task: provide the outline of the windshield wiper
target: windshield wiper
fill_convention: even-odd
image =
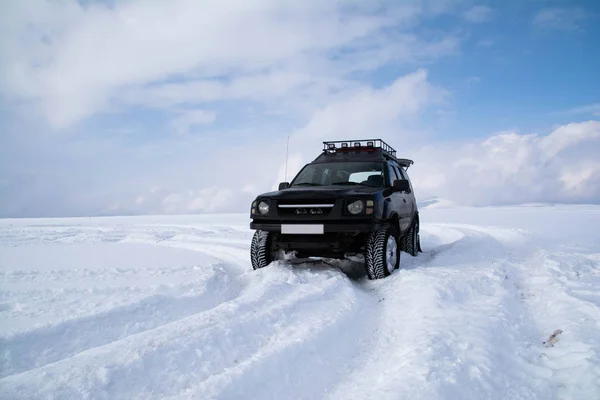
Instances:
[[[321,184],[308,182],[301,182],[303,183],[298,183],[291,186],[322,186]]]

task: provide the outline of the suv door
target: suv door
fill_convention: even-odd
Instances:
[[[404,194],[407,201],[407,219],[409,222],[409,227],[412,223],[412,219],[416,212],[417,212],[416,199],[414,195],[414,191],[410,180],[407,171],[402,168],[398,166],[394,166],[398,175],[402,177],[401,179],[406,179],[409,183],[410,191]]]
[[[408,195],[404,192],[395,192],[390,195],[393,210],[398,213],[399,219],[400,233],[404,233],[408,229],[410,225],[410,217],[409,200]],[[393,181],[397,179],[403,179],[401,175],[399,175],[395,166],[391,162],[388,165],[388,173],[390,181],[389,186],[393,185]]]

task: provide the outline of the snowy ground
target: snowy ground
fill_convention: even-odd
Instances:
[[[76,398],[111,399],[323,399],[600,399],[600,206],[537,206],[505,208],[444,208],[441,202],[422,211],[422,242],[424,253],[415,259],[402,252],[401,270],[383,281],[368,281],[358,268],[320,263],[276,263],[260,271],[251,271],[248,250],[251,234],[246,215],[0,220],[0,399]]]

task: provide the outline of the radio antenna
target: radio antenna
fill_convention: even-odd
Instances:
[[[288,182],[287,181],[287,177],[288,161],[289,143],[289,136],[288,134],[287,140],[286,153],[285,170],[285,177],[284,181]]]

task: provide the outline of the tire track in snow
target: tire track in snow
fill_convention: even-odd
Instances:
[[[249,247],[247,246],[243,249],[238,248],[221,244],[216,244],[209,241],[201,241],[199,240],[194,242],[183,240],[178,240],[174,239],[160,244],[165,246],[198,251],[224,261],[231,263],[237,267],[238,272],[243,273],[248,271],[249,266],[251,270],[251,264],[249,258]]]
[[[208,278],[203,281],[202,293],[198,295],[177,296],[162,294],[156,294],[145,297],[133,303],[114,308],[107,311],[83,317],[75,318],[50,326],[18,333],[6,338],[0,338],[0,349],[7,349],[1,352],[0,365],[0,378],[43,366],[72,356],[83,351],[122,339],[128,336],[153,329],[214,307],[239,295],[241,289],[236,285],[231,283],[229,278],[222,269],[211,268]]]
[[[113,398],[117,395],[129,398],[157,398],[178,393],[177,387],[193,387],[202,381],[202,391],[240,390],[240,387],[227,387],[228,381],[245,377],[254,370],[251,366],[262,365],[273,373],[281,359],[277,356],[284,349],[293,349],[296,355],[307,350],[304,344],[310,334],[319,336],[321,330],[335,326],[356,308],[355,292],[350,282],[338,272],[293,271],[286,268],[274,268],[257,273],[240,296],[211,309],[139,334],[128,336],[118,341],[82,352],[75,356],[32,370],[0,379],[0,393],[7,398],[29,398],[34,392],[37,397],[59,392],[64,396],[103,398]],[[323,344],[330,344],[331,337],[327,336]],[[325,326],[321,326],[324,320],[330,322]],[[309,318],[313,312],[318,318]],[[136,380],[143,375],[143,381]],[[292,356],[288,361],[293,364]]]
[[[311,272],[311,280],[306,283],[317,286],[322,279],[331,279],[335,282],[317,298],[307,301],[299,301],[293,308],[294,312],[285,317],[285,323],[271,334],[268,344],[257,349],[251,355],[234,366],[212,375],[202,382],[174,395],[173,398],[194,399],[198,398],[215,399],[248,398],[248,387],[252,388],[251,397],[265,399],[299,398],[314,399],[321,398],[333,384],[341,378],[339,366],[344,364],[357,353],[358,349],[370,340],[367,334],[377,319],[378,310],[375,302],[370,297],[338,271],[324,265],[319,266],[298,264],[294,269],[282,262],[285,269],[293,273],[304,273],[305,267]]]
[[[556,252],[522,251],[527,236],[523,232],[456,224],[423,224],[423,247],[426,252],[415,259],[402,252],[401,269],[389,278],[375,283],[364,279],[353,282],[334,269],[277,263],[261,271],[251,271],[244,242],[247,232],[206,227],[151,229],[136,227],[118,234],[108,229],[109,237],[189,249],[212,255],[225,263],[226,273],[234,276],[232,283],[240,286],[239,295],[203,311],[75,353],[60,360],[0,379],[0,398],[64,397],[119,398],[324,398],[499,399],[594,398],[600,389],[594,390],[594,380],[598,380],[598,317],[593,284],[597,285],[598,255],[570,262]],[[546,349],[541,344],[560,322],[568,321],[556,346]],[[226,234],[231,241],[209,237],[211,230]],[[93,334],[91,326],[81,334],[83,340]],[[84,234],[67,239],[87,240]]]
[[[140,243],[157,245],[188,250],[197,251],[233,265],[238,273],[246,272],[248,267],[251,265],[249,259],[249,243],[245,246],[231,246],[221,241],[209,240],[189,234],[177,234],[167,239],[157,241],[152,237],[148,237],[128,236],[121,241],[125,243]]]
[[[340,382],[326,397],[331,399],[394,398],[428,399],[445,398],[479,399],[484,398],[549,398],[550,391],[544,385],[543,375],[548,371],[535,363],[536,353],[529,348],[529,341],[535,339],[538,329],[530,322],[532,317],[522,303],[517,290],[508,282],[504,271],[506,256],[518,241],[520,233],[473,227],[452,225],[444,238],[445,228],[435,225],[430,232],[441,237],[423,240],[424,250],[434,254],[424,257],[422,265],[418,257],[408,262],[409,269],[400,271],[385,282],[367,282],[365,286],[371,288],[376,296],[382,299],[382,315],[370,346],[362,350],[362,355],[347,368],[348,377]],[[404,260],[410,257],[403,253]]]

